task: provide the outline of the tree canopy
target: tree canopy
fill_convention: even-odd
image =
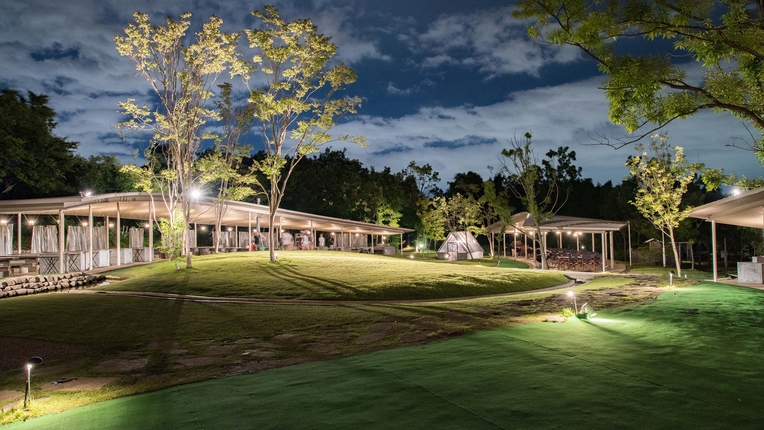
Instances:
[[[605,142],[618,147],[634,142],[676,119],[689,116],[703,110],[725,111],[753,125],[761,135],[764,131],[764,2],[745,0],[643,0],[618,1],[593,0],[520,0],[514,17],[534,20],[528,29],[529,35],[555,44],[576,46],[595,60],[601,71],[608,76],[603,86],[610,104],[609,117],[613,123],[621,125],[630,133],[639,133],[635,138],[624,138]],[[636,53],[632,46],[623,46],[631,39],[643,39],[654,49],[652,54]],[[700,79],[687,71],[692,59],[702,67],[704,75]],[[764,160],[764,148],[759,139],[751,144],[760,158]],[[661,41],[668,41],[672,45],[665,50]]]

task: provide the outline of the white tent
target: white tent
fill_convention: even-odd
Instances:
[[[458,232],[451,232],[438,250],[438,259],[445,260],[455,260],[478,259],[483,257],[483,249],[475,238],[470,232],[464,231]]]

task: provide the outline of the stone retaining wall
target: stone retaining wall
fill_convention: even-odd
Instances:
[[[85,272],[78,273],[69,273],[62,275],[49,275],[27,276],[12,278],[8,278],[0,281],[0,299],[5,298],[39,293],[53,291],[59,291],[72,288],[78,288],[98,283],[106,279],[104,275],[92,275]]]

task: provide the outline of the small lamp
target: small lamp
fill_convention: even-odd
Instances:
[[[26,366],[27,372],[27,377],[23,407],[25,409],[27,409],[27,405],[31,402],[31,397],[30,393],[31,389],[31,371],[34,366],[43,364],[43,360],[39,356],[35,356],[30,358],[27,362]]]
[[[567,292],[567,294],[568,296],[573,298],[574,302],[574,306],[576,314],[578,314],[578,310],[577,306],[575,293],[571,290]]]

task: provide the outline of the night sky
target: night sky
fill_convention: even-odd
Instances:
[[[345,118],[333,131],[337,134],[362,134],[369,139],[367,148],[348,147],[348,156],[360,159],[366,166],[400,171],[411,161],[430,163],[446,182],[457,173],[471,170],[489,178],[489,166],[499,167],[498,156],[510,138],[531,131],[539,156],[551,148],[566,146],[575,151],[584,176],[598,182],[619,181],[628,173],[623,164],[634,148],[615,149],[592,145],[592,134],[623,135],[623,130],[608,123],[605,93],[598,88],[603,79],[593,63],[574,48],[544,46],[525,37],[525,23],[512,18],[510,2],[490,1],[312,1],[272,2],[286,19],[309,18],[339,46],[338,58],[356,70],[359,79],[346,93],[363,97],[364,103],[357,116]],[[265,3],[234,1],[132,1],[68,0],[64,2],[0,0],[0,87],[47,94],[60,122],[55,133],[78,142],[81,155],[116,154],[122,162],[133,162],[132,151],[115,133],[115,124],[124,119],[117,111],[117,103],[131,97],[141,102],[150,102],[147,84],[135,73],[133,62],[117,53],[113,39],[131,22],[133,11],[147,12],[157,25],[169,14],[175,18],[183,11],[190,11],[197,26],[214,14],[224,19],[226,31],[236,31],[256,25],[250,12]],[[752,153],[725,146],[737,139],[751,139],[745,127],[727,113],[705,112],[669,126],[669,143],[684,147],[689,160],[751,177],[761,176],[761,167]],[[684,65],[689,75],[701,79],[702,70],[692,62]],[[249,144],[258,142],[257,136],[248,136]],[[129,143],[143,137],[132,134]]]

